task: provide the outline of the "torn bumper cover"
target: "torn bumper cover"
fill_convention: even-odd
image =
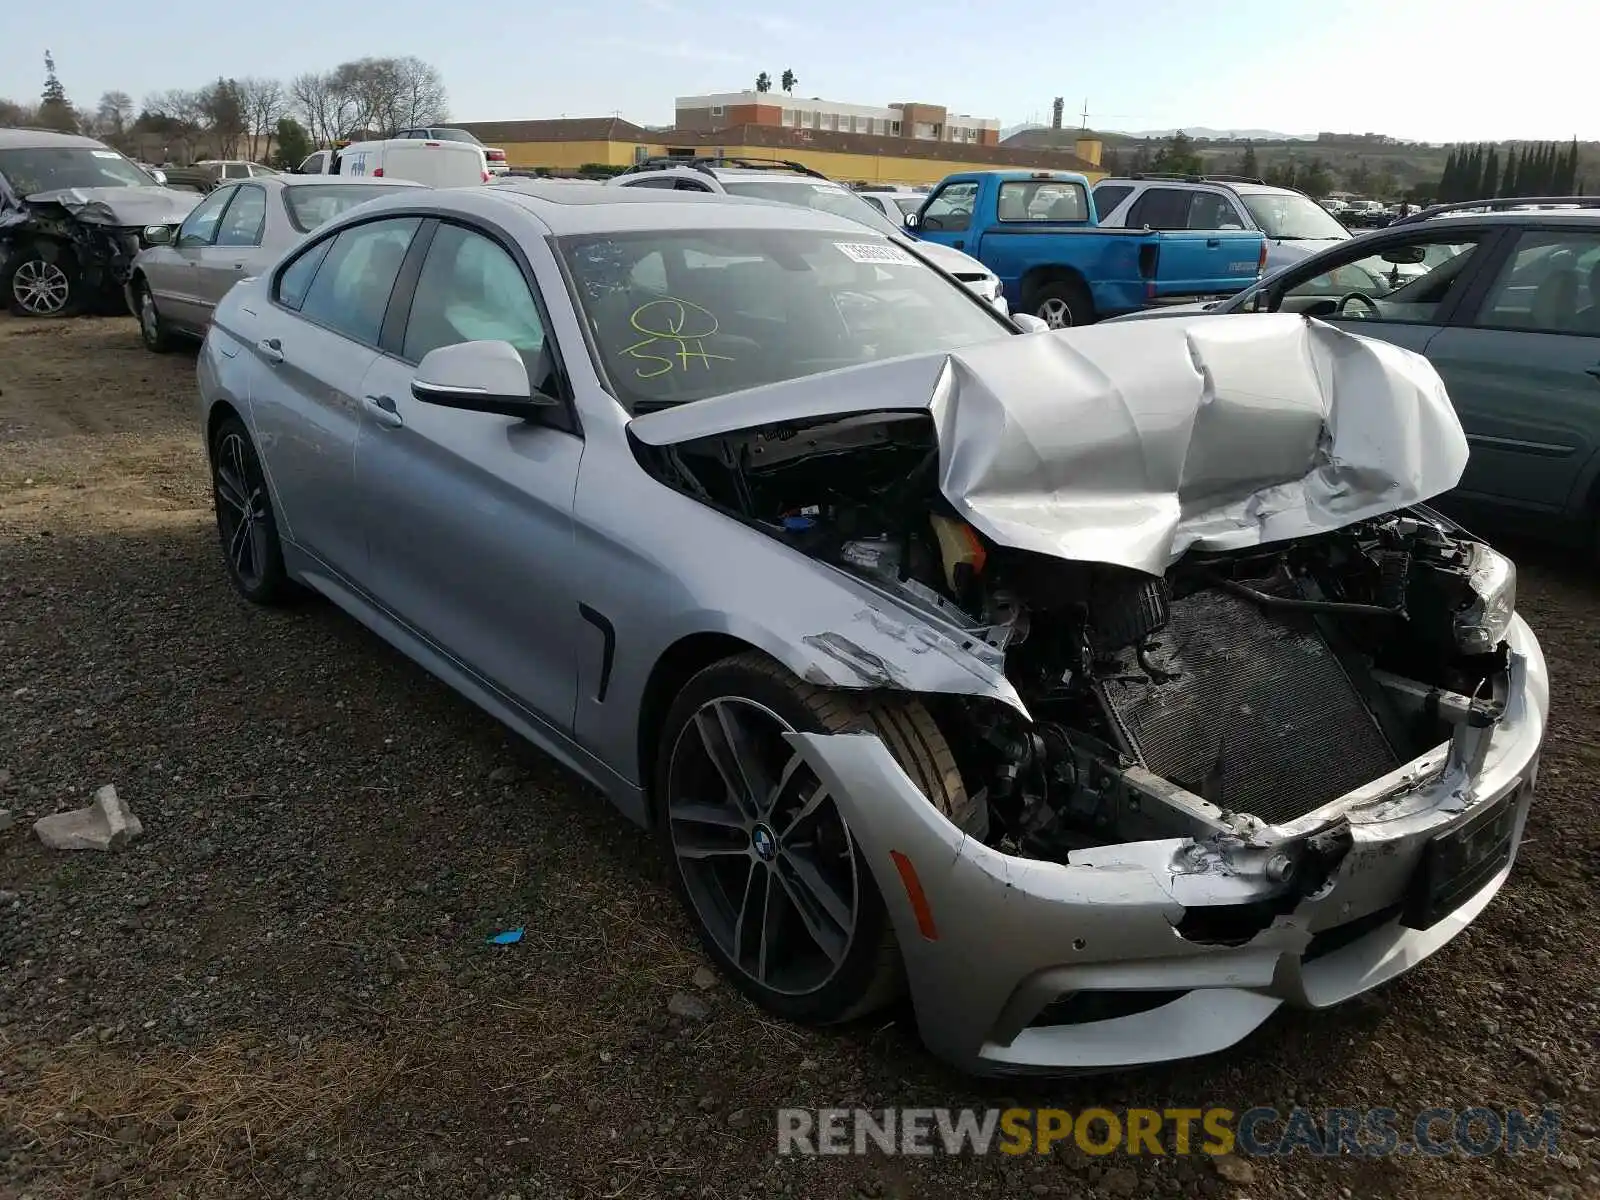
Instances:
[[[1293,823],[1201,838],[1135,842],[1076,851],[1065,864],[1009,856],[965,835],[928,804],[879,739],[866,734],[788,735],[838,802],[893,914],[922,1036],[934,1051],[965,1070],[986,1074],[1095,1070],[1199,1055],[1227,1048],[1261,1024],[1282,1004],[1323,1009],[1402,974],[1446,943],[1482,912],[1507,877],[1523,831],[1546,721],[1549,687],[1542,652],[1520,617],[1507,635],[1512,681],[1503,716],[1492,727],[1459,726],[1452,741]],[[1322,854],[1324,871],[1296,877],[1287,864]]]

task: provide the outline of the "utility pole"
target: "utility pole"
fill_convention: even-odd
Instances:
[[[1087,105],[1087,98],[1084,99],[1081,115],[1081,129],[1088,131],[1088,123],[1089,111]]]
[[[1055,130],[1060,130],[1063,124],[1064,104],[1064,98],[1059,96],[1053,99],[1052,112],[1052,118],[1051,127]]]

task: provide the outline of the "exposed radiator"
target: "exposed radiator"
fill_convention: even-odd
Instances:
[[[1101,685],[1107,705],[1144,767],[1227,810],[1254,814],[1270,824],[1292,820],[1397,767],[1398,759],[1310,617],[1300,613],[1266,613],[1250,601],[1219,590],[1205,590],[1172,602],[1170,623],[1154,637],[1153,662],[1177,676],[1168,682],[1151,683],[1141,679],[1108,680]]]

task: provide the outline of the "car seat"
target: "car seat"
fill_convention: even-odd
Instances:
[[[1027,200],[1002,188],[997,207],[998,219],[1004,221],[1024,221],[1029,217]]]
[[[1575,323],[1580,276],[1576,270],[1561,270],[1548,275],[1539,285],[1530,309],[1529,324],[1535,328],[1549,330],[1570,329]]]

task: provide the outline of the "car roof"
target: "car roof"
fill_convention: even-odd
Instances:
[[[379,198],[370,202],[387,211],[453,210],[491,220],[503,217],[505,207],[517,208],[539,220],[553,235],[735,228],[799,229],[845,234],[857,239],[883,236],[848,218],[817,210],[716,194],[693,195],[648,188],[619,188],[591,182],[554,183],[535,179],[519,179],[509,182],[450,189],[425,189],[425,194]]]
[[[381,189],[386,188],[419,189],[428,186],[419,182],[394,178],[366,176],[304,175],[278,174],[224,180],[219,183],[218,189],[246,184],[293,188],[359,185]]]
[[[56,131],[28,128],[0,128],[0,149],[63,148],[73,147],[105,150],[110,148],[98,140],[78,135],[61,133]]]

